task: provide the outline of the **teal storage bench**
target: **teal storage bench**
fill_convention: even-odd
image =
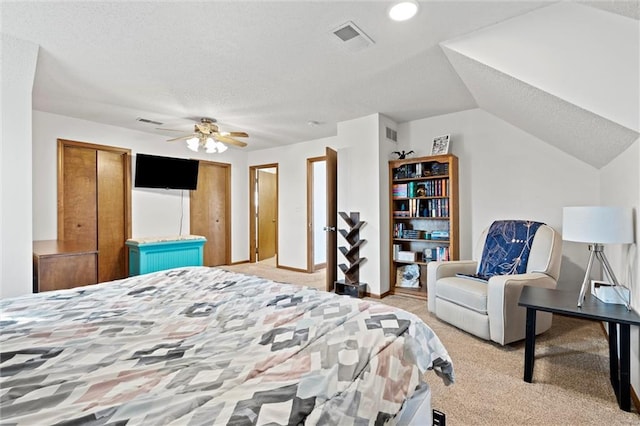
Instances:
[[[194,235],[186,235],[188,236],[168,237],[161,237],[134,239],[130,239],[126,241],[129,251],[129,276],[139,275],[178,267],[191,266],[203,266],[203,247],[206,241],[206,237]]]

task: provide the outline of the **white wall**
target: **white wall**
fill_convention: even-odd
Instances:
[[[2,64],[1,68],[2,94],[2,111],[1,116],[2,140],[0,144],[0,216],[0,297],[12,297],[32,292],[32,198],[31,194],[32,176],[31,156],[32,152],[31,136],[32,90],[37,60],[38,50],[37,45],[2,34]]]
[[[307,235],[306,231],[307,217],[306,158],[324,156],[326,146],[336,148],[336,138],[324,138],[281,147],[249,152],[247,154],[247,167],[278,163],[278,264],[290,268],[306,270],[307,266]],[[248,183],[243,193],[248,193]]]
[[[141,153],[186,158],[194,158],[231,164],[232,261],[242,261],[248,259],[248,179],[246,153],[240,150],[231,148],[221,154],[195,153],[187,149],[184,143],[168,143],[164,137],[158,135],[126,129],[39,111],[33,111],[33,199],[33,240],[57,239],[57,183],[56,179],[57,155],[57,138],[132,149],[132,156]],[[189,191],[163,190],[132,188],[132,237],[179,235],[181,219],[183,234],[189,234]]]
[[[360,270],[360,281],[369,284],[369,292],[378,295],[388,290],[388,250],[386,246],[381,250],[380,234],[388,234],[388,218],[381,223],[381,196],[386,210],[387,191],[381,192],[381,176],[386,174],[386,159],[381,160],[385,167],[381,170],[379,129],[382,115],[378,114],[338,123],[337,136],[304,142],[293,145],[250,152],[248,156],[248,164],[252,166],[274,163],[278,163],[279,212],[278,263],[283,266],[299,269],[306,269],[306,173],[306,159],[325,155],[325,147],[330,147],[338,152],[338,211],[343,211],[348,213],[358,211],[362,220],[367,222],[361,231],[360,237],[367,240],[360,250],[360,256],[368,258]],[[345,245],[343,238],[338,234],[338,245]],[[338,228],[344,228],[345,224],[339,217]],[[342,263],[346,260],[338,254],[338,263]],[[338,277],[342,279],[342,273],[338,270]],[[381,260],[381,256],[386,256],[386,260]]]
[[[640,206],[640,140],[636,140],[634,144],[610,163],[601,169],[600,174],[601,181],[600,204],[633,208],[635,223],[635,244],[629,245],[609,245],[605,247],[605,252],[619,281],[631,289],[631,306],[636,312],[640,312],[640,265],[638,249],[638,240],[640,236],[640,222],[639,218]],[[632,327],[631,334],[631,383],[637,393],[640,389],[640,327]]]
[[[367,222],[360,230],[360,239],[368,240],[360,247],[359,255],[367,259],[359,269],[359,281],[368,284],[368,291],[372,294],[379,295],[388,291],[388,247],[381,247],[381,234],[388,234],[389,220],[381,222],[381,198],[387,206],[387,191],[380,192],[380,176],[386,173],[387,167],[381,168],[379,137],[381,114],[374,114],[364,117],[339,123],[337,137],[343,148],[338,153],[339,170],[338,177],[338,186],[342,188],[338,192],[338,211],[360,213],[360,220]],[[345,245],[345,240],[338,234],[338,246]],[[339,217],[338,228],[346,228],[344,221]],[[339,253],[338,264],[346,262]]]
[[[562,207],[570,205],[583,205],[597,203],[599,195],[599,175],[596,169],[480,109],[474,109],[405,123],[399,126],[398,132],[401,143],[416,151],[416,156],[429,155],[432,138],[444,134],[451,134],[450,152],[459,157],[460,235],[460,259],[470,259],[477,239],[484,228],[497,219],[530,219],[544,222],[561,232],[562,218]],[[563,259],[559,285],[575,287],[580,285],[589,252],[583,247],[573,247],[567,242],[563,248]]]

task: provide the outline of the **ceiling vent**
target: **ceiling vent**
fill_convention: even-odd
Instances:
[[[138,118],[137,116],[136,121],[149,124],[159,125],[163,125],[164,123],[152,120],[139,117]]]
[[[331,32],[339,39],[341,44],[350,51],[355,52],[362,50],[374,44],[373,40],[352,22],[348,21]]]
[[[386,128],[386,138],[394,142],[397,142],[397,131],[388,127],[384,127]]]

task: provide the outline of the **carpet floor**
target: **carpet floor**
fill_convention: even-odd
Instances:
[[[536,338],[536,356],[533,383],[523,382],[524,341],[502,346],[479,339],[441,321],[427,311],[425,302],[401,296],[389,296],[377,301],[404,309],[417,315],[434,330],[447,349],[453,361],[456,380],[452,386],[444,386],[434,373],[424,375],[432,389],[432,407],[445,413],[447,426],[466,425],[640,425],[640,416],[636,411],[629,413],[619,409],[609,379],[608,344],[600,323],[554,315],[552,328]],[[224,266],[226,269],[275,280],[324,289],[324,270],[309,274],[275,268],[272,261]]]

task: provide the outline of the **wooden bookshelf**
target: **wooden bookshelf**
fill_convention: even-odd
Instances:
[[[390,294],[401,294],[426,300],[427,296],[426,268],[429,261],[438,260],[459,260],[459,212],[458,189],[458,158],[451,154],[390,161],[389,166],[390,250],[391,265],[390,270]],[[397,278],[398,268],[416,264],[419,269],[418,288],[399,287]],[[425,257],[425,252],[432,255],[431,259]],[[409,256],[407,260],[400,256]]]

